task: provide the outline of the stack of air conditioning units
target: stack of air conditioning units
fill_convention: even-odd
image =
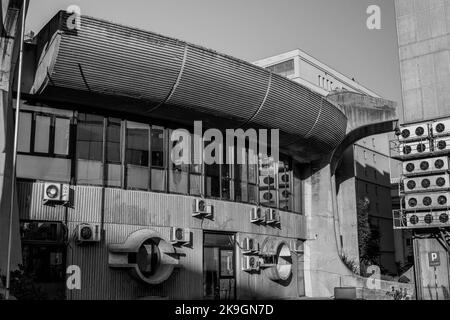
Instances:
[[[404,156],[402,175],[404,200],[403,204],[403,208],[404,227],[410,228],[449,227],[450,223],[449,219],[450,195],[449,157],[445,151],[450,142],[450,120],[449,120],[414,125],[401,128],[399,138],[401,145],[400,154]]]
[[[242,257],[241,268],[243,271],[250,272],[258,272],[260,268],[260,263],[259,250],[260,252],[259,244],[256,240],[252,238],[247,237],[243,239],[241,246]]]
[[[279,205],[280,209],[288,211],[292,209],[292,192],[291,187],[292,175],[292,171],[289,171],[287,167],[281,162],[279,163],[283,164],[279,166],[278,173],[278,183],[279,201]]]
[[[267,157],[259,160],[259,200],[260,204],[265,206],[272,207],[276,206],[277,201],[276,180],[275,164],[272,158]]]

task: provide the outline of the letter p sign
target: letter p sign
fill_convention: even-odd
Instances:
[[[428,253],[429,265],[430,267],[439,266],[440,264],[440,257],[439,252],[430,252]]]

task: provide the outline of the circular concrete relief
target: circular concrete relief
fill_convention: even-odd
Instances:
[[[264,272],[269,279],[280,282],[287,281],[291,278],[292,274],[293,262],[290,247],[286,242],[282,240],[278,240],[274,238],[268,238],[264,243],[263,254],[272,256],[272,266],[271,266],[264,270]]]
[[[175,267],[179,262],[174,247],[155,231],[148,229],[142,229],[130,234],[124,243],[118,244],[111,244],[108,246],[109,252],[109,266],[112,268],[120,268],[129,269],[133,277],[146,283],[152,285],[161,283],[168,279],[172,273]]]

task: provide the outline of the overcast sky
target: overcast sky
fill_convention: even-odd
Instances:
[[[401,87],[399,73],[397,38],[395,23],[394,0],[126,0],[31,0],[26,29],[36,32],[58,11],[74,4],[80,6],[82,14],[104,19],[173,37],[210,48],[251,62],[263,58],[299,48],[330,66],[387,98],[401,103]],[[380,5],[382,30],[368,30],[366,26],[367,15],[366,10],[370,4]]]

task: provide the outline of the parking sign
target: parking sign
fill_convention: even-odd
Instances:
[[[428,253],[429,265],[430,267],[439,266],[440,266],[440,257],[439,252],[430,252]]]

